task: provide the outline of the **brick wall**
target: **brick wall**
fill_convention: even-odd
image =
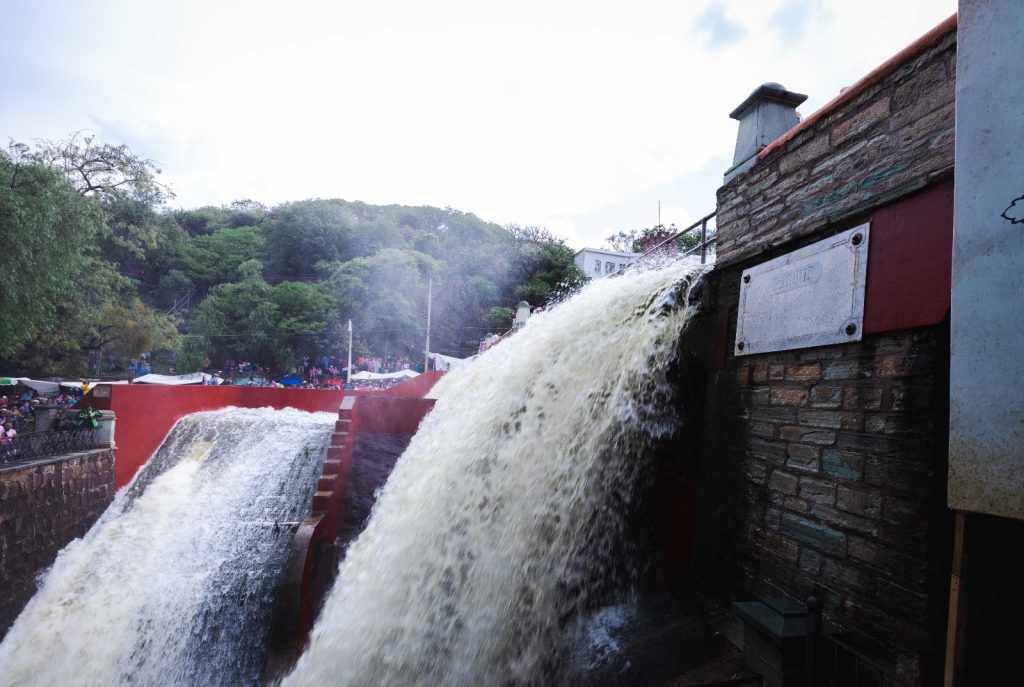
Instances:
[[[929,684],[941,671],[952,528],[944,497],[948,432],[948,324],[938,315],[915,323],[939,323],[868,334],[862,342],[741,357],[733,356],[741,270],[867,220],[900,204],[932,206],[940,195],[933,191],[952,175],[955,54],[955,22],[950,24],[860,83],[838,102],[765,150],[757,164],[718,191],[718,264],[710,282],[718,342],[709,360],[708,429],[702,463],[695,576],[727,598],[820,597],[827,615],[863,657],[899,684]],[[915,241],[940,244],[938,222],[914,227]],[[868,269],[874,308],[886,308],[887,295]],[[896,236],[911,229],[902,219],[920,212],[900,213],[888,231]],[[915,268],[918,254],[911,251],[898,269]]]
[[[746,259],[772,247],[813,234],[830,225],[843,222],[882,203],[920,189],[951,174],[954,160],[954,123],[956,35],[955,24],[906,59],[868,77],[841,106],[808,121],[794,136],[767,148],[754,168],[718,190],[718,263],[723,265]]]
[[[83,536],[111,502],[114,492],[114,452],[109,449],[101,449],[40,460],[24,466],[3,466],[0,470],[0,640],[36,590],[36,577],[53,563],[58,552],[75,538]]]

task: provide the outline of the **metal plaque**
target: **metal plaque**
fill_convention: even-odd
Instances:
[[[857,341],[862,338],[865,283],[868,253],[869,224],[864,224],[744,271],[741,278],[736,340],[734,350],[736,356]]]

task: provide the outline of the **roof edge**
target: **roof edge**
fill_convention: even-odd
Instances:
[[[829,113],[850,101],[871,86],[884,78],[915,56],[937,43],[957,28],[957,15],[955,13],[860,79],[851,86],[772,142],[758,153],[757,160],[759,162],[766,158],[771,152],[781,147]]]

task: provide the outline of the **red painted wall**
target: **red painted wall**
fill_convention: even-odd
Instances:
[[[935,324],[942,321],[950,306],[953,217],[953,180],[948,180],[872,212],[865,298],[864,328],[866,334]]]
[[[115,485],[118,489],[127,484],[158,447],[177,420],[191,413],[231,406],[251,408],[266,407],[281,409],[289,407],[311,412],[323,411],[336,413],[343,398],[348,395],[377,398],[421,398],[444,373],[429,372],[383,391],[349,391],[306,389],[255,388],[239,386],[219,386],[109,385],[110,395],[103,399],[92,392],[86,399],[94,408],[114,411],[116,416],[115,439],[116,446]]]

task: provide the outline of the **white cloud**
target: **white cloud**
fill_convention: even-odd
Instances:
[[[543,224],[568,236],[572,245],[597,244],[612,231],[654,224],[649,193],[664,201],[663,219],[682,225],[714,206],[713,195],[700,202],[661,196],[661,190],[704,168],[712,157],[731,154],[736,125],[726,114],[760,83],[773,80],[813,96],[803,110],[808,113],[952,12],[956,1],[832,0],[794,4],[788,0],[743,0],[698,4],[664,1],[632,4],[523,2],[497,10],[477,3],[303,3],[296,8],[278,3],[186,3],[156,7],[109,2],[85,9],[45,2],[15,18],[0,57],[21,68],[0,97],[0,130],[14,138],[57,137],[86,126],[161,162],[184,207],[250,197],[270,203],[306,197],[342,197],[380,203],[450,205],[502,223]],[[714,34],[696,28],[710,6],[729,22],[731,42],[714,44]],[[75,41],[83,34],[92,38],[86,51]]]

